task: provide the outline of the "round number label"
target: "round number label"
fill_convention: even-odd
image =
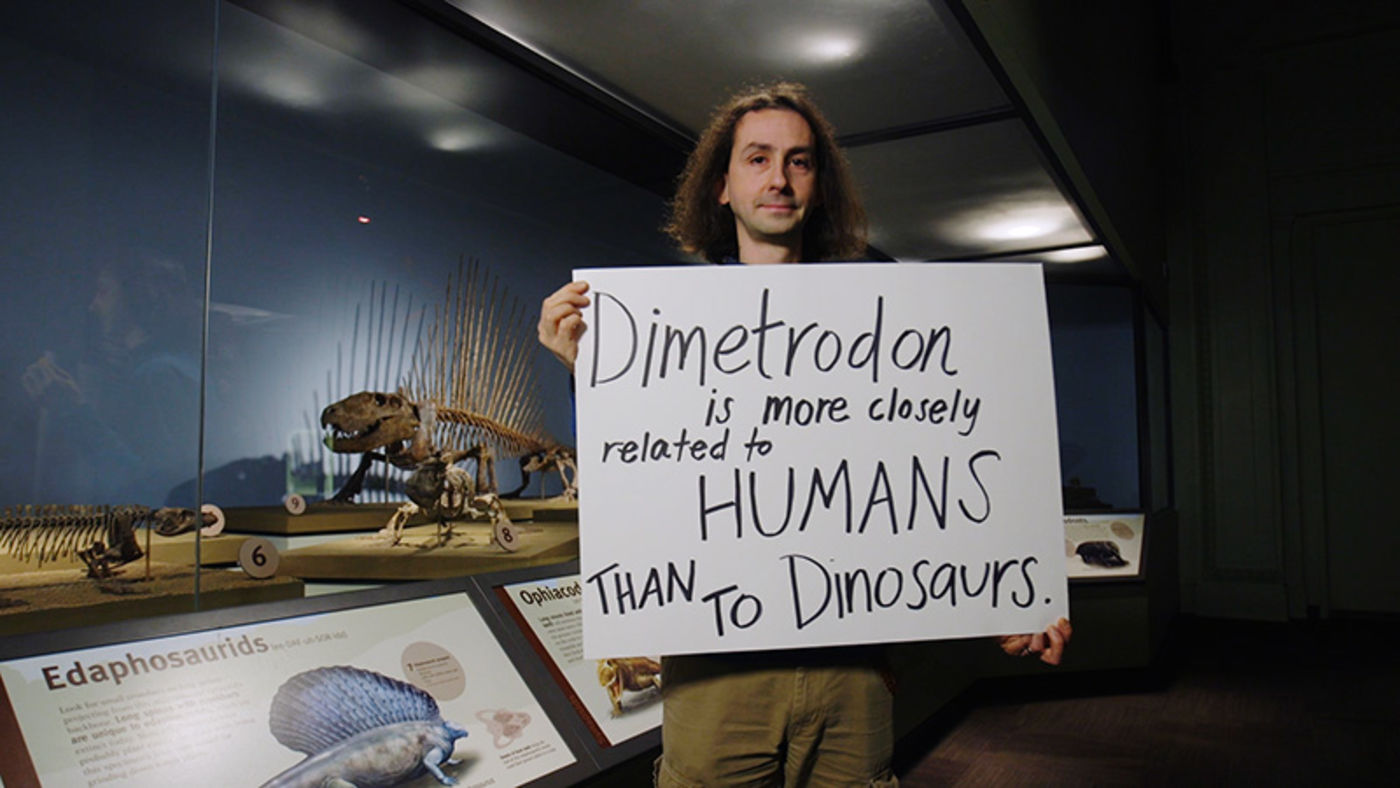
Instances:
[[[285,508],[288,513],[294,516],[303,514],[307,508],[307,503],[305,499],[302,495],[295,493],[290,493],[284,497],[283,502]]]
[[[514,524],[507,521],[505,522],[496,522],[493,527],[494,537],[497,544],[507,551],[514,552],[520,548],[519,533]]]
[[[260,537],[248,537],[240,547],[238,564],[250,577],[261,579],[275,575],[279,561],[279,555],[274,545],[267,539]]]

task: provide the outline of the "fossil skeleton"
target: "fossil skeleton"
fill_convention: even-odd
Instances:
[[[1075,552],[1089,565],[1110,568],[1126,566],[1129,562],[1123,558],[1117,544],[1111,541],[1088,541],[1078,545]]]
[[[632,657],[630,658],[611,658],[599,660],[597,666],[598,679],[601,686],[606,689],[613,708],[613,716],[622,715],[622,699],[624,691],[640,692],[653,687],[661,689],[661,663],[648,657]]]
[[[330,429],[326,444],[336,453],[363,453],[361,464],[334,499],[348,502],[358,493],[369,468],[376,459],[413,472],[404,489],[411,501],[442,524],[455,517],[487,511],[497,522],[506,518],[499,502],[494,463],[496,456],[519,458],[523,476],[552,467],[560,474],[566,498],[575,495],[576,467],[572,450],[553,440],[543,426],[543,414],[533,374],[533,336],[527,332],[526,313],[493,278],[489,283],[475,262],[448,282],[445,303],[415,351],[409,373],[396,393],[363,391],[330,404],[321,412],[321,427]],[[404,521],[418,511],[404,507],[387,528],[396,542]],[[476,480],[454,465],[463,458],[476,460]]]
[[[112,576],[113,568],[141,558],[145,554],[136,541],[135,529],[144,526],[163,536],[173,536],[196,528],[196,515],[194,510],[170,507],[156,509],[135,505],[113,506],[46,506],[24,505],[0,511],[0,550],[19,561],[38,565],[66,560],[76,556],[88,567],[88,577],[107,578]],[[221,516],[207,511],[202,517],[202,528],[218,523]]]

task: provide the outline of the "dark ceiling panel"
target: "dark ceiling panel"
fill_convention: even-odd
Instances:
[[[1077,212],[1060,191],[1039,158],[1032,138],[1017,119],[852,148],[847,152],[863,190],[872,223],[872,244],[900,260],[950,259],[1090,243],[1094,240]]]
[[[575,88],[567,79],[550,78],[525,59],[503,56],[496,37],[453,12],[441,14],[441,2],[394,3],[381,0],[237,0],[237,4],[294,32],[371,65],[389,77],[403,81],[661,195],[668,193],[684,158],[683,140],[647,127],[638,113],[622,111]],[[438,25],[423,24],[423,14],[433,15]]]
[[[981,259],[1097,242],[1081,213],[1062,191],[1040,148],[988,67],[941,0],[777,0],[761,3],[722,0],[688,4],[617,0],[566,3],[526,0],[235,0],[289,29],[373,66],[380,71],[659,194],[669,194],[693,135],[715,104],[744,82],[778,76],[806,81],[838,129],[866,192],[875,249],[893,259]],[[439,25],[421,24],[425,15]]]
[[[911,126],[1006,106],[1008,102],[988,69],[941,3],[924,0],[773,0],[767,3],[738,0],[680,3],[645,0],[595,0],[585,3],[550,0],[446,0],[453,5],[574,72],[692,133],[703,125],[713,107],[742,85],[776,78],[795,79],[809,85],[841,135],[865,134],[887,128]]]

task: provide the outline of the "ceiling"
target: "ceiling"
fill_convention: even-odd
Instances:
[[[457,150],[507,128],[658,194],[668,194],[686,153],[712,108],[743,85],[780,78],[805,82],[833,122],[862,188],[870,217],[873,256],[906,261],[1045,260],[1050,278],[1127,281],[1125,269],[1104,247],[1015,94],[969,33],[955,0],[712,0],[690,4],[652,0],[399,0],[232,0],[236,4],[343,58],[326,57],[295,40],[281,47],[253,38],[247,52],[229,35],[221,53],[224,88],[296,111],[296,124],[350,117],[351,109],[414,128],[429,143],[419,155],[426,177],[461,178],[432,151]],[[74,27],[78,51],[130,40],[129,51],[108,54],[133,62],[176,57],[181,65],[152,64],[151,72],[185,74],[195,89],[208,57],[196,47],[181,55],[182,37],[142,28],[111,37],[112,18],[96,16]],[[444,106],[464,108],[484,120],[469,127]],[[369,65],[380,76],[367,82],[354,64]],[[296,52],[310,52],[306,62],[287,60]],[[232,29],[238,17],[230,11],[224,24]]]
[[[666,131],[693,141],[714,106],[743,85],[779,78],[806,83],[835,126],[859,179],[871,218],[872,247],[896,260],[1044,259],[1052,276],[1126,278],[1062,187],[1055,168],[1014,100],[944,0],[769,0],[710,0],[700,3],[619,0],[561,3],[550,0],[441,0],[456,11]]]

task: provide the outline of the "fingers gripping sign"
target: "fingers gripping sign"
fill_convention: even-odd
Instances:
[[[1065,648],[1072,635],[1072,627],[1067,619],[1062,618],[1039,633],[1006,636],[999,638],[999,643],[1004,652],[1012,656],[1024,656],[1037,655],[1041,661],[1051,665],[1057,665],[1061,662]]]
[[[547,348],[572,372],[578,353],[578,343],[587,329],[582,312],[592,301],[585,295],[589,289],[588,282],[580,280],[568,283],[543,300],[538,328],[539,342]]]

